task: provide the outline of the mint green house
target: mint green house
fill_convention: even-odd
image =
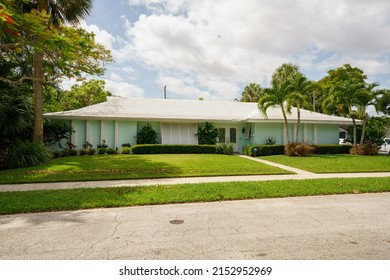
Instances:
[[[150,124],[158,133],[158,143],[165,144],[198,144],[198,140],[196,135],[198,127],[206,122],[212,122],[220,131],[220,142],[233,143],[235,152],[241,152],[243,145],[258,144],[265,144],[268,137],[272,137],[276,140],[276,144],[283,144],[288,142],[285,133],[283,117],[280,108],[268,108],[266,117],[258,110],[257,103],[244,103],[240,102],[185,100],[155,99],[133,99],[121,97],[109,97],[107,102],[101,103],[76,110],[44,114],[47,118],[67,120],[71,123],[74,130],[71,141],[75,145],[80,148],[88,141],[95,147],[104,140],[109,147],[120,149],[121,145],[127,143],[135,145],[137,132],[144,126]],[[339,144],[339,125],[352,125],[352,119],[325,115],[301,109],[300,141],[312,144]],[[288,116],[289,124],[289,132],[291,140],[297,127],[296,122],[296,114],[294,110],[292,114]]]

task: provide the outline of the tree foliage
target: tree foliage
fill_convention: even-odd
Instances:
[[[262,94],[262,90],[261,86],[255,83],[250,83],[250,84],[246,86],[241,94],[241,97],[240,102],[258,102]]]
[[[136,136],[137,144],[156,144],[157,142],[157,132],[149,125],[151,124],[147,124],[147,125],[141,128],[138,132]]]
[[[205,122],[204,125],[198,127],[198,131],[196,135],[197,137],[198,135],[198,141],[199,145],[213,145],[217,143],[218,131],[218,130],[213,124],[209,122]]]

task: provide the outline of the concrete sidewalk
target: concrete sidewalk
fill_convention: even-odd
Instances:
[[[96,188],[119,187],[124,186],[135,187],[139,186],[164,185],[194,183],[205,183],[218,182],[259,181],[282,180],[295,180],[310,179],[333,178],[353,178],[376,177],[390,177],[390,172],[362,173],[339,173],[317,174],[291,167],[256,158],[241,156],[251,160],[257,161],[296,173],[297,174],[277,175],[262,175],[240,176],[227,176],[205,177],[166,178],[150,179],[113,180],[105,181],[92,181],[70,182],[39,183],[17,184],[6,184],[0,185],[0,192],[13,191],[45,190],[54,189]]]

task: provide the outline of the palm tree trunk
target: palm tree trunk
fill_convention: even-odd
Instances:
[[[43,53],[38,52],[33,55],[33,75],[34,79],[33,81],[34,103],[34,117],[33,136],[33,140],[40,143],[43,143]]]
[[[286,113],[283,106],[281,106],[282,113],[284,118],[285,126],[287,141],[288,145],[290,142],[289,133],[288,122],[287,118]]]
[[[298,102],[297,107],[297,125],[295,139],[295,143],[298,143],[299,142],[299,138],[300,124],[300,116],[301,112],[300,111],[300,106]]]
[[[364,114],[362,128],[362,132],[360,141],[360,145],[363,145],[364,144],[365,132],[366,125],[367,121],[367,116],[368,115]]]
[[[356,122],[354,117],[352,117],[353,125],[353,144],[355,147],[357,143],[356,134]]]

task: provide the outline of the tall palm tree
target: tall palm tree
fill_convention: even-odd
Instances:
[[[92,6],[93,0],[34,0],[26,4],[31,9],[36,9],[41,12],[44,11],[50,15],[50,23],[56,26],[60,25],[62,23],[78,23],[82,19],[89,15],[92,10]],[[34,116],[33,139],[38,142],[43,142],[43,94],[44,72],[43,66],[44,60],[44,50],[36,50],[33,56],[33,80],[34,102]]]
[[[255,83],[251,83],[245,87],[241,95],[240,103],[241,102],[258,102],[260,98],[262,93],[262,89],[261,86]]]
[[[297,114],[297,124],[295,134],[295,143],[299,143],[299,138],[301,114],[301,108],[309,106],[309,100],[312,97],[310,96],[313,83],[304,76],[302,75],[296,79],[291,81],[292,85],[292,92],[288,95],[287,100],[287,107],[290,112],[292,106],[296,106]]]
[[[324,112],[332,112],[334,109],[336,107],[340,113],[345,116],[349,116],[352,120],[353,124],[353,143],[355,147],[357,143],[356,136],[356,125],[357,113],[353,108],[358,105],[358,97],[365,89],[365,84],[359,81],[351,79],[352,80],[347,80],[331,88],[329,95],[323,102],[322,105]]]
[[[377,83],[373,83],[369,84],[366,84],[364,88],[357,97],[358,109],[358,114],[362,119],[363,120],[362,127],[362,132],[360,141],[360,145],[363,145],[364,143],[365,134],[365,130],[367,122],[367,114],[366,110],[369,105],[375,105],[377,100],[376,101],[376,97],[377,93],[372,89],[380,85]]]
[[[289,131],[288,126],[287,113],[291,113],[288,107],[286,110],[285,104],[288,99],[288,97],[291,93],[293,89],[293,85],[292,85],[291,81],[287,80],[280,83],[276,81],[272,81],[271,88],[264,89],[264,93],[260,99],[259,98],[258,107],[259,109],[266,118],[267,116],[267,109],[270,107],[280,106],[284,120],[285,126],[285,130],[288,144],[290,142]]]

